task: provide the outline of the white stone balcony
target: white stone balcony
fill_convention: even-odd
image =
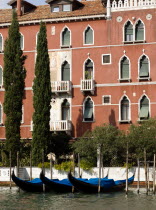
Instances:
[[[68,95],[71,91],[71,82],[69,81],[53,81],[51,82],[52,92],[57,94],[60,93],[68,93]]]
[[[116,0],[113,0],[111,7],[111,11],[113,12],[114,11],[118,11],[131,10],[144,9],[155,8],[156,6],[156,0],[118,0],[120,1]]]
[[[93,79],[84,79],[86,80],[81,80],[81,90],[82,92],[87,91],[91,91],[93,93],[95,88],[95,84]]]
[[[57,120],[59,121],[54,121],[50,122],[50,131],[71,131],[72,127],[71,125],[71,121],[67,120]]]

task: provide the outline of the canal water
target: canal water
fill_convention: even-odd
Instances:
[[[27,193],[22,191],[18,193],[18,188],[14,187],[11,190],[7,187],[0,187],[0,210],[156,210],[156,195],[152,195],[152,193],[146,195],[143,189],[139,195],[136,193],[136,189],[131,189],[126,197],[124,192],[120,192],[107,194],[98,194],[92,195],[77,193],[73,194],[71,193],[67,194],[41,193]]]

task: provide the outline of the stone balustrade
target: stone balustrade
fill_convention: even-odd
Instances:
[[[129,10],[140,9],[144,9],[155,8],[156,6],[156,0],[122,0],[116,1],[118,0],[113,0],[111,7],[111,11],[113,12],[114,11],[120,11]]]

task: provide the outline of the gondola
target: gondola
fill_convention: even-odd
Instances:
[[[86,193],[97,193],[98,191],[98,179],[85,181],[79,180],[76,178],[72,176],[71,171],[68,175],[68,178],[71,183],[78,191]],[[114,192],[124,190],[126,185],[126,180],[119,180],[115,181],[112,179],[101,179],[100,182],[100,192]],[[132,183],[134,179],[134,174],[132,177],[128,179],[128,184],[130,184]]]
[[[12,179],[17,186],[24,191],[29,192],[41,192],[45,191],[45,192],[50,190],[49,187],[45,186],[44,187],[43,189],[43,182],[38,178],[36,178],[31,181],[25,181],[21,179],[16,176],[15,175],[13,170],[12,175]]]
[[[48,179],[50,178],[45,177],[43,170],[40,174],[40,178],[45,185],[46,186],[48,186],[51,190],[55,192],[60,193],[72,192],[72,188],[73,186],[69,181],[68,179],[58,180]]]
[[[47,186],[53,191],[59,193],[75,192],[79,191],[75,188],[74,188],[70,181],[67,179],[60,180],[56,180],[50,179],[46,177],[45,176],[43,172],[43,170],[40,175],[40,178],[45,185],[46,186]],[[77,178],[77,180],[86,181],[89,179],[83,178],[85,179],[81,178]],[[93,181],[98,178],[91,178],[92,182]],[[106,179],[109,177],[107,176],[104,178]]]
[[[75,192],[78,190],[76,188],[75,190],[73,186],[68,179],[57,180],[46,178],[48,177],[45,177],[43,170],[40,174],[40,178],[45,185],[46,187],[47,185],[50,189],[51,190],[58,193],[62,193]],[[88,179],[83,179],[79,178],[79,180],[87,181],[86,180]]]

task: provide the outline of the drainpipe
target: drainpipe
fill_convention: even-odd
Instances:
[[[17,0],[17,15],[20,16],[22,15],[21,4],[22,6],[22,0]]]

